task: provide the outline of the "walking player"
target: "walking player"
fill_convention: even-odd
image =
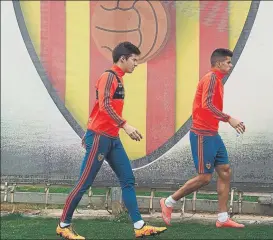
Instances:
[[[88,121],[87,131],[83,139],[83,143],[86,149],[86,153],[83,160],[81,168],[80,177],[76,185],[67,198],[59,224],[56,230],[57,234],[67,239],[85,239],[74,231],[71,226],[72,215],[83,195],[92,184],[105,158],[119,179],[122,190],[122,194],[123,200],[133,223],[134,227],[135,236],[139,237],[159,234],[165,231],[166,227],[155,227],[147,225],[143,221],[138,208],[134,186],[135,180],[130,162],[119,137],[119,129],[123,128],[125,131],[133,140],[140,141],[142,137],[138,130],[126,122],[122,117],[122,113],[125,94],[124,89],[124,85],[122,77],[127,73],[132,73],[137,65],[140,52],[138,48],[129,42],[122,42],[113,51],[113,60],[114,64],[111,69],[104,72],[98,80],[96,86],[96,101]]]
[[[227,208],[230,186],[231,169],[229,164],[227,151],[223,142],[218,132],[219,121],[228,122],[238,133],[242,133],[246,130],[243,123],[222,112],[223,106],[223,85],[222,81],[225,75],[228,74],[232,67],[231,59],[233,54],[230,50],[224,49],[216,49],[211,56],[211,71],[206,74],[199,82],[194,100],[193,106],[192,121],[193,121],[190,133],[190,137],[191,149],[194,162],[198,175],[185,183],[180,189],[166,199],[162,198],[160,201],[163,219],[167,225],[170,225],[171,217],[173,206],[178,200],[206,185],[211,181],[212,175],[215,169],[218,175],[217,186],[219,210],[218,219],[216,223],[216,227],[227,227],[242,228],[244,225],[236,223],[228,217]]]

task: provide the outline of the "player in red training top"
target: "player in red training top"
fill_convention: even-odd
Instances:
[[[218,175],[217,189],[218,195],[219,212],[216,227],[227,227],[242,228],[244,225],[236,223],[228,217],[227,208],[230,186],[231,169],[229,164],[227,151],[223,142],[218,132],[219,121],[228,122],[239,133],[245,132],[245,126],[241,121],[237,120],[222,112],[223,108],[223,95],[224,89],[222,81],[225,75],[229,73],[232,67],[231,59],[233,54],[230,50],[224,49],[216,49],[211,56],[211,69],[200,81],[198,85],[193,104],[192,121],[192,125],[190,133],[190,137],[191,149],[194,162],[198,175],[185,183],[180,189],[166,199],[163,197],[160,201],[162,212],[162,217],[166,224],[170,224],[173,205],[180,199],[206,185],[211,181],[212,175],[215,169]]]
[[[72,215],[83,195],[92,184],[102,164],[104,159],[108,162],[118,178],[122,189],[122,197],[134,225],[135,236],[140,237],[159,234],[165,231],[167,227],[155,227],[145,224],[141,216],[138,208],[136,195],[134,187],[135,181],[130,162],[121,142],[119,136],[119,129],[123,128],[125,131],[133,140],[140,141],[142,137],[138,130],[131,126],[123,119],[122,114],[125,94],[124,89],[124,83],[122,77],[127,73],[132,73],[137,65],[140,51],[136,46],[129,42],[124,42],[116,46],[112,54],[114,64],[111,69],[104,72],[98,80],[96,86],[96,101],[88,121],[87,131],[82,141],[86,151],[81,168],[80,177],[76,185],[68,197],[65,204],[59,225],[56,230],[57,234],[67,239],[85,239],[74,231],[71,226]]]

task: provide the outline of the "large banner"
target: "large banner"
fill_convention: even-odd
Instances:
[[[177,186],[195,174],[190,149],[188,133],[191,123],[191,113],[192,103],[198,81],[210,68],[210,54],[216,47],[228,48],[234,51],[234,70],[225,80],[225,112],[244,121],[248,131],[239,138],[232,128],[226,124],[220,124],[220,133],[227,146],[233,171],[233,184],[241,188],[263,191],[273,189],[273,147],[272,126],[273,116],[269,106],[273,99],[271,94],[272,86],[270,66],[270,56],[273,52],[273,33],[265,26],[272,17],[273,6],[271,2],[247,1],[19,1],[2,4],[6,10],[4,14],[5,20],[0,22],[4,48],[2,69],[1,124],[1,159],[2,179],[12,179],[12,181],[48,181],[60,183],[73,183],[77,176],[84,151],[81,147],[80,138],[86,129],[87,120],[95,99],[95,84],[100,74],[111,66],[111,53],[114,46],[121,41],[130,41],[139,47],[142,53],[140,63],[135,72],[124,78],[126,93],[123,117],[144,135],[142,142],[133,142],[121,129],[120,136],[133,166],[138,186]],[[97,177],[95,184],[104,185],[112,185],[118,182],[106,162]]]

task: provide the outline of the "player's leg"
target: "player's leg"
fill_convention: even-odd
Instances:
[[[114,139],[113,141],[112,139],[112,146],[111,150],[108,155],[107,160],[111,168],[112,168],[119,180],[122,191],[122,197],[125,205],[128,210],[128,211],[133,222],[138,222],[136,221],[142,220],[142,218],[138,208],[137,203],[136,195],[134,186],[135,182],[135,178],[133,174],[129,160],[125,151],[122,145],[119,140]]]
[[[92,184],[103,162],[104,157],[103,156],[107,155],[110,143],[111,143],[109,138],[95,134],[94,132],[88,131],[85,138],[86,149],[86,153],[83,160],[80,173],[80,176],[75,186],[70,193],[65,203],[60,221],[60,223],[57,228],[57,234],[62,236],[68,239],[84,239],[83,237],[78,235],[73,230],[70,225],[72,218],[74,212],[83,195],[88,189]]]
[[[239,224],[229,219],[227,209],[227,205],[229,197],[230,186],[231,174],[230,163],[229,165],[228,154],[226,148],[219,134],[215,140],[215,145],[217,148],[217,152],[215,160],[215,169],[218,175],[217,183],[218,203],[218,207],[219,211],[218,216],[218,220],[216,224],[217,227],[233,227],[240,228],[245,226],[241,224]]]
[[[135,190],[135,178],[131,166],[129,159],[119,138],[112,141],[112,147],[108,155],[107,160],[118,178],[122,189],[122,195],[123,201],[129,213],[131,219],[134,224],[135,233],[136,237],[140,237],[145,236],[159,234],[165,231],[167,229],[164,227],[160,228],[147,225],[144,222],[139,211]]]
[[[214,161],[215,151],[213,141],[214,136],[204,136],[198,135],[190,131],[190,138],[191,150],[194,163],[198,175],[192,179],[186,182],[184,186],[183,186],[176,192],[172,196],[175,201],[177,201],[183,197],[193,192],[206,185],[211,181],[212,175],[214,171]]]
[[[231,175],[231,171],[228,158],[228,154],[225,146],[220,136],[218,134],[218,137],[216,141],[217,151],[215,163],[215,168],[218,176],[217,183],[218,203],[218,207],[219,213],[227,213],[227,205],[229,196],[230,184]]]
[[[193,178],[188,181],[178,190],[172,195],[167,198],[168,199],[163,198],[159,201],[162,209],[162,217],[164,221],[168,225],[170,225],[171,217],[173,206],[178,200],[191,193],[208,184],[211,180],[214,169],[214,157],[216,154],[214,146],[214,136],[201,136],[194,133],[190,131],[190,137],[191,149],[194,162],[196,170],[198,174],[197,176]]]

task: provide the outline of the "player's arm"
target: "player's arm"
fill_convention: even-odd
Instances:
[[[142,135],[139,133],[137,129],[130,125],[120,116],[119,116],[115,110],[112,105],[113,97],[114,93],[116,89],[116,85],[114,84],[115,76],[115,75],[111,73],[108,73],[103,75],[101,80],[100,81],[98,92],[99,104],[100,110],[105,112],[106,113],[115,121],[118,127],[123,128],[128,135],[134,140],[139,141],[142,139]]]
[[[217,108],[213,103],[214,98],[216,91],[220,91],[219,90],[216,85],[216,78],[214,74],[212,74],[210,80],[209,78],[205,80],[203,87],[202,102],[203,107],[211,112],[215,118],[219,120],[224,122],[228,122],[230,117],[229,115],[224,113]]]
[[[233,128],[235,128],[238,133],[242,133],[245,131],[245,127],[243,123],[239,120],[235,119],[219,110],[213,103],[213,101],[216,91],[219,91],[216,84],[216,77],[213,73],[210,79],[206,79],[204,83],[202,96],[203,96],[202,100],[202,104],[204,108],[209,110],[213,115],[215,118],[219,120],[224,122],[228,122]]]
[[[99,105],[100,111],[102,111],[109,115],[115,122],[118,127],[123,127],[126,122],[115,110],[113,107],[113,96],[116,89],[114,82],[115,78],[115,75],[111,73],[106,73],[102,75],[100,82],[98,86],[98,95]]]

